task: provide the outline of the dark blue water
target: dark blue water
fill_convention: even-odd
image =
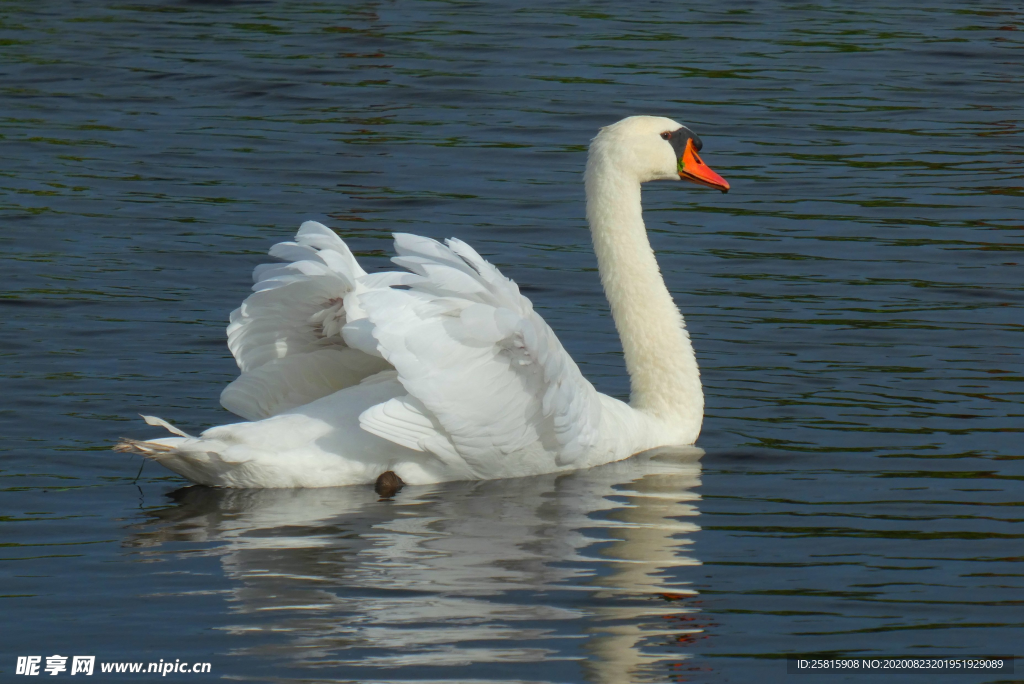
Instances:
[[[960,655],[1020,652],[1024,606],[1024,213],[1022,12],[962,3],[721,3],[193,2],[103,3],[38,0],[0,5],[0,317],[0,628],[0,672],[13,679],[17,655],[96,655],[100,661],[210,661],[212,678],[280,682],[787,682],[784,653]],[[308,218],[334,226],[371,270],[386,267],[392,231],[461,237],[519,282],[599,389],[623,397],[629,386],[582,217],[585,146],[599,127],[638,112],[672,116],[704,137],[703,159],[733,184],[728,196],[681,184],[648,185],[643,196],[652,242],[694,339],[708,395],[702,455],[672,452],[566,476],[409,489],[385,503],[361,489],[236,493],[198,488],[150,463],[108,450],[117,436],[152,437],[136,413],[156,413],[191,431],[232,420],[216,399],[237,371],[223,341],[227,315],[247,294],[252,267]],[[935,681],[1022,681],[1020,675],[932,675]],[[857,675],[849,681],[927,681],[928,677]],[[800,674],[801,682],[843,680]]]

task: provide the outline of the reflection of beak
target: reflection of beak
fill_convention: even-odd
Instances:
[[[678,172],[681,179],[720,190],[725,194],[730,188],[729,183],[709,167],[705,165],[698,155],[692,139],[688,139],[684,153],[678,163]]]

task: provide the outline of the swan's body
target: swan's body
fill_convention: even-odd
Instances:
[[[318,487],[370,483],[388,469],[410,484],[524,476],[605,464],[657,446],[693,444],[700,432],[703,397],[695,355],[681,316],[662,280],[642,219],[640,184],[648,180],[684,178],[725,190],[729,185],[698,160],[699,138],[673,120],[654,117],[632,117],[601,130],[591,145],[586,175],[587,209],[602,280],[621,339],[632,386],[630,405],[595,391],[517,286],[460,240],[438,242],[410,235],[396,235],[396,263],[412,272],[365,274],[341,239],[320,223],[303,223],[294,242],[275,245],[270,254],[290,263],[257,267],[254,292],[231,317],[228,344],[243,374],[222,393],[222,405],[250,421],[213,428],[194,438],[156,418],[146,418],[180,436],[146,441],[125,440],[118,448],[145,454],[197,483],[233,487]]]

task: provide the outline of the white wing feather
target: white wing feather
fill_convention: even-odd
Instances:
[[[417,274],[402,280],[407,289],[373,288],[358,296],[383,355],[395,368],[409,395],[369,409],[361,418],[361,425],[369,432],[448,461],[455,450],[475,477],[489,477],[491,469],[511,466],[493,458],[496,451],[526,459],[554,458],[559,467],[571,464],[596,443],[601,412],[600,397],[517,286],[466,244],[453,238],[444,245],[420,236],[396,234],[396,262]]]
[[[360,280],[368,277],[345,244],[332,230],[316,222],[307,221],[300,227],[294,242],[279,243],[271,248],[270,255],[290,263],[259,265],[254,271],[254,292],[231,315],[228,329],[228,345],[242,373],[221,395],[221,403],[227,409],[249,420],[258,420],[307,403],[359,382],[364,378],[389,368],[358,322],[362,311],[353,314],[352,308],[359,308],[352,297],[365,289]],[[351,323],[352,334],[360,341],[350,345],[344,327]]]

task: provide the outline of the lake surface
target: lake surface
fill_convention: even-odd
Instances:
[[[5,284],[0,299],[0,502],[0,672],[13,677],[17,655],[95,655],[101,661],[210,661],[212,673],[167,678],[281,682],[787,682],[785,653],[857,655],[1024,655],[1024,135],[1024,15],[942,0],[913,10],[896,3],[556,3],[364,2],[35,2],[0,6],[0,262]],[[581,177],[587,144],[599,127],[637,112],[672,116],[704,137],[703,159],[733,184],[729,195],[674,182],[644,186],[646,218],[662,269],[694,337],[707,395],[706,425],[695,450],[666,451],[571,475],[405,489],[391,502],[360,488],[308,491],[221,491],[196,487],[151,463],[109,449],[116,438],[155,436],[136,414],[155,413],[190,431],[232,421],[217,396],[237,373],[223,336],[228,314],[247,295],[252,268],[308,218],[335,227],[371,271],[387,268],[393,230],[465,239],[521,285],[599,390],[624,398],[629,385],[585,228]],[[932,681],[1024,681],[1017,675],[934,675]]]

